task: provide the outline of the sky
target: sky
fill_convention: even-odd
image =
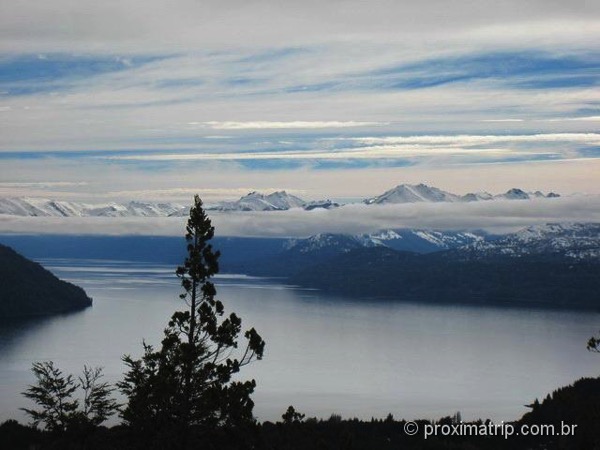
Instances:
[[[336,0],[318,1],[136,0],[124,1],[55,0],[47,2],[26,0],[0,3],[0,197],[30,196],[102,202],[133,199],[189,202],[195,192],[208,201],[237,198],[250,191],[286,190],[309,200],[368,198],[401,183],[425,183],[457,193],[486,190],[496,194],[512,188],[600,195],[600,2],[581,0],[481,1],[425,0],[417,2]]]

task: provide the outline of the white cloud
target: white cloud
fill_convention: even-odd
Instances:
[[[212,129],[227,130],[278,129],[312,129],[335,128],[370,127],[384,125],[383,123],[371,122],[343,121],[297,121],[283,122],[265,121],[243,122],[220,122],[211,121],[203,123]]]
[[[52,181],[45,182],[41,181],[39,182],[0,182],[0,189],[5,188],[22,188],[37,187],[42,188],[63,187],[82,186],[87,184],[86,182],[82,182]]]
[[[192,193],[210,191],[214,200],[234,199],[252,190],[267,192],[284,189],[293,192],[302,193],[301,197],[307,200],[331,198],[343,201],[348,198],[359,199],[375,196],[401,183],[423,183],[461,194],[483,190],[498,194],[516,186],[528,191],[554,191],[564,195],[576,192],[600,193],[598,178],[600,171],[600,158],[536,161],[525,163],[416,165],[404,167],[375,167],[367,170],[359,168],[313,170],[310,165],[295,169],[247,170],[232,161],[225,162],[205,161],[198,163],[175,164],[162,170],[145,170],[131,164],[121,165],[100,160],[48,159],[4,160],[1,165],[7,181],[16,183],[40,180],[79,183],[86,181],[85,185],[39,188],[12,187],[0,192],[1,196],[38,196],[48,198],[95,202],[109,196],[114,200],[167,200],[179,202],[191,202]]]
[[[303,82],[317,82],[309,77],[318,77],[318,71],[330,68],[329,53],[339,51],[333,48],[323,54],[301,56],[302,63],[315,68],[315,74],[297,75],[295,63],[286,61],[274,74],[268,66],[261,75],[265,84],[242,92],[222,85],[224,78],[240,69],[235,65],[223,65],[205,56],[173,58],[121,73],[100,75],[77,82],[66,91],[60,91],[53,95],[42,93],[10,98],[11,109],[3,112],[0,124],[0,152],[123,149],[194,149],[209,142],[222,144],[231,139],[205,139],[216,133],[203,122],[224,122],[269,124],[306,122],[314,125],[325,122],[344,124],[361,122],[364,127],[324,128],[260,128],[228,129],[228,136],[238,137],[245,136],[256,147],[260,145],[261,133],[300,134],[315,131],[346,136],[360,130],[362,135],[436,134],[443,130],[447,133],[494,134],[589,132],[592,121],[567,121],[481,122],[498,117],[498,111],[512,110],[511,114],[540,119],[571,114],[574,107],[600,101],[600,92],[596,89],[549,90],[535,93],[504,89],[477,83],[441,86],[434,89],[387,91],[370,90],[309,92],[293,94],[268,91]],[[158,82],[176,75],[182,71],[200,71],[207,82],[196,87],[180,86],[169,89],[157,87]],[[372,61],[375,69],[382,62]],[[366,123],[377,124],[365,129]]]
[[[24,0],[16,2],[3,2],[0,7],[1,50],[8,53],[25,51],[40,53],[58,51],[84,51],[159,52],[170,50],[210,49],[244,45],[251,46],[268,46],[283,41],[295,44],[354,39],[357,43],[374,41],[400,43],[410,48],[417,39],[439,46],[450,41],[458,41],[471,46],[482,41],[518,45],[528,42],[542,43],[549,46],[590,41],[598,31],[597,17],[600,12],[596,2],[580,0],[567,3],[532,0],[525,2],[515,0],[495,1],[491,0],[443,2],[436,0],[427,0],[416,3],[387,0],[364,2],[358,0],[322,2],[314,0],[293,3],[262,0],[254,2],[206,0],[202,2],[190,0],[133,0],[129,1],[55,0],[51,3],[32,0]]]
[[[600,116],[584,116],[582,117],[568,117],[562,118],[548,119],[546,120],[552,122],[571,121],[576,121],[591,122],[600,121]]]
[[[504,185],[515,177],[539,187],[598,190],[589,168],[598,166],[587,160],[567,171],[569,178],[555,165],[524,164],[485,169],[474,164],[496,162],[504,156],[522,158],[547,156],[574,160],[580,147],[600,145],[594,126],[599,116],[575,117],[577,110],[592,110],[600,101],[600,92],[595,86],[529,90],[498,86],[498,79],[480,79],[419,89],[377,89],[367,85],[383,71],[430,59],[501,52],[537,51],[552,56],[582,58],[598,53],[600,3],[580,0],[574,2],[516,1],[445,2],[426,0],[416,3],[388,0],[366,3],[358,0],[325,2],[223,1],[166,0],[128,1],[55,0],[49,3],[27,0],[0,3],[0,50],[8,61],[11,55],[42,55],[44,64],[59,52],[74,56],[112,55],[124,64],[122,71],[66,80],[64,88],[16,96],[0,95],[0,152],[99,151],[72,161],[2,159],[6,181],[28,182],[51,179],[90,183],[78,186],[3,186],[0,192],[96,197],[109,194],[182,198],[195,189],[216,189],[213,197],[237,195],[239,188],[279,186],[306,191],[311,197],[369,195],[406,179],[438,185],[438,180],[462,190]],[[347,158],[376,160],[382,166],[388,158],[406,158],[413,165],[410,169],[392,168],[311,172],[310,159],[342,161]],[[234,160],[291,159],[307,166],[300,170],[246,170]],[[103,150],[140,150],[135,159],[155,162],[153,171],[136,170],[132,157],[99,161]],[[355,137],[364,135],[342,149],[316,137]],[[143,54],[169,56],[137,67],[135,58]],[[143,150],[169,150],[148,156]],[[473,162],[470,167],[450,167]],[[225,137],[214,130],[227,130]]]
[[[112,191],[101,194],[102,198],[116,198],[120,199],[127,198],[158,199],[163,199],[182,198],[191,199],[195,195],[199,195],[205,202],[219,200],[225,198],[237,198],[245,195],[255,190],[253,187],[241,187],[239,188],[180,188],[158,189],[132,190]],[[262,190],[266,192],[272,192],[286,190],[284,187],[263,187]],[[289,193],[300,195],[305,191],[302,190],[293,190],[287,189]]]
[[[444,148],[420,146],[404,146],[383,145],[355,148],[336,149],[329,151],[312,150],[302,151],[245,152],[241,153],[181,153],[130,155],[105,157],[110,160],[149,161],[190,161],[213,160],[334,160],[361,159],[365,160],[399,158],[406,158],[424,156],[449,156],[466,155],[483,157],[488,156],[502,156],[531,155],[531,152],[521,152],[498,148],[471,149],[457,148]]]
[[[547,133],[545,134],[516,134],[494,135],[436,135],[404,136],[374,137],[363,137],[349,138],[352,140],[367,144],[407,144],[452,145],[460,146],[475,145],[485,145],[499,143],[551,143],[555,142],[578,143],[592,145],[600,145],[600,134],[596,133]]]
[[[512,122],[522,122],[525,120],[523,119],[511,118],[508,118],[504,119],[482,119],[481,122],[490,122],[488,123],[500,122],[498,123],[505,122],[509,123]]]
[[[109,160],[146,161],[267,160],[333,160],[356,159],[368,160],[402,158],[416,158],[415,162],[426,163],[428,158],[435,158],[438,163],[440,157],[453,158],[452,164],[463,162],[482,162],[510,157],[532,157],[537,156],[556,157],[577,156],[576,147],[581,145],[600,146],[600,134],[592,133],[550,133],[546,134],[520,135],[515,134],[499,135],[433,135],[377,137],[354,137],[317,140],[312,146],[317,148],[301,150],[278,150],[264,151],[248,150],[243,152],[227,151],[216,152],[200,151],[181,153],[148,153],[108,156]],[[345,143],[358,143],[363,145],[348,147],[329,147],[330,142]]]

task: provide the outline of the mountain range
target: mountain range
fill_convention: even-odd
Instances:
[[[284,250],[268,257],[259,257],[230,267],[236,271],[259,276],[284,277],[290,284],[346,296],[375,297],[405,300],[459,303],[488,303],[600,309],[600,223],[563,223],[534,226],[504,236],[489,236],[484,233],[462,232],[451,233],[422,230],[389,230],[361,236],[324,234],[290,242]],[[413,242],[407,245],[411,239],[419,239],[430,244],[431,248],[417,252]]]
[[[290,283],[331,293],[364,297],[381,297],[405,300],[459,303],[494,303],[510,305],[600,309],[600,223],[563,223],[528,227],[516,233],[490,239],[477,239],[466,245],[429,253],[398,251],[386,246],[370,246],[342,252],[334,256],[322,257],[315,252],[310,263],[298,268],[287,278]]]
[[[563,223],[532,226],[515,233],[501,236],[491,235],[483,231],[450,231],[411,229],[385,230],[374,233],[357,235],[322,233],[302,239],[290,239],[284,243],[280,252],[264,257],[258,252],[255,258],[245,261],[238,261],[224,270],[263,276],[292,276],[299,270],[308,266],[322,263],[332,258],[359,250],[376,248],[399,252],[407,252],[415,254],[430,254],[437,253],[458,260],[482,260],[501,257],[510,257],[514,259],[519,257],[541,255],[545,258],[564,258],[570,260],[600,261],[600,224]]]
[[[299,198],[284,191],[279,191],[266,195],[253,191],[236,201],[230,202],[222,202],[216,205],[208,206],[206,210],[231,211],[277,211],[286,210],[294,208],[301,208],[308,203]]]
[[[0,198],[0,214],[19,216],[76,217],[169,217],[186,216],[189,210],[188,206],[175,203],[162,203],[135,201],[123,203],[114,202],[99,204],[93,204],[41,198],[22,197],[18,198]],[[368,205],[403,204],[421,202],[471,202],[501,200],[526,200],[538,198],[554,198],[560,195],[553,193],[545,194],[539,191],[529,193],[515,187],[502,194],[494,195],[484,192],[459,195],[422,184],[413,185],[401,184],[380,195],[362,201]],[[270,194],[251,192],[238,200],[221,202],[206,206],[207,210],[226,212],[241,211],[281,211],[296,208],[307,210],[338,208],[343,205],[331,200],[306,201],[285,191],[277,191]]]
[[[530,192],[529,193],[517,188],[513,188],[502,194],[494,195],[487,192],[469,193],[462,196],[441,190],[435,187],[431,187],[424,184],[411,185],[407,184],[402,184],[393,188],[378,196],[363,200],[367,204],[393,204],[406,203],[429,202],[462,202],[485,201],[502,199],[507,200],[526,200],[534,198],[554,198],[560,196],[555,193],[544,194],[540,191]]]
[[[20,216],[54,217],[159,217],[176,216],[187,208],[182,205],[171,203],[154,203],[135,201],[124,203],[91,204],[85,203],[54,200],[49,199],[24,197],[25,198],[0,198],[0,214]]]
[[[410,251],[418,253],[427,253],[459,247],[493,238],[484,231],[449,231],[418,229],[389,229],[367,234],[349,235],[325,233],[316,235],[303,239],[292,239],[288,241],[287,248],[302,253],[307,253],[330,248],[335,248],[339,252],[346,252],[357,248],[382,246],[401,251]]]
[[[280,250],[274,253],[272,247],[269,254],[265,254],[258,248],[250,259],[237,258],[233,260],[229,259],[227,264],[223,264],[223,272],[244,273],[257,276],[278,277],[291,277],[299,271],[311,265],[318,264],[343,254],[367,248],[379,247],[399,251],[407,251],[415,253],[430,253],[454,248],[476,242],[489,237],[485,232],[461,232],[409,229],[399,229],[397,230],[385,230],[370,234],[361,234],[355,235],[345,234],[323,233],[300,239],[288,239],[282,242]]]
[[[591,260],[600,261],[600,223],[550,223],[549,224],[532,226],[523,229],[515,233],[509,234],[492,241],[486,240],[478,240],[460,248],[462,254],[472,258],[479,259],[495,256],[503,256],[515,258],[534,255],[544,255],[556,257],[562,257],[575,260]]]

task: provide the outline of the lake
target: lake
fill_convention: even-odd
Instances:
[[[289,404],[306,415],[327,418],[334,412],[344,417],[383,418],[390,412],[397,418],[437,418],[460,411],[463,419],[488,418],[496,421],[517,419],[528,409],[522,406],[584,376],[597,376],[600,372],[600,356],[585,351],[586,340],[600,328],[600,313],[471,306],[448,306],[338,298],[288,286],[276,281],[234,275],[217,277],[218,297],[225,303],[226,313],[234,311],[243,318],[243,329],[255,326],[267,343],[265,357],[242,370],[241,378],[256,378],[255,413],[259,420],[278,420]],[[104,366],[108,381],[119,380],[125,368],[120,359],[123,354],[141,355],[142,339],[157,345],[171,313],[181,305],[178,295],[180,288],[172,266],[114,261],[53,259],[39,261],[58,276],[82,286],[94,300],[93,307],[80,312],[52,317],[0,322],[0,422],[9,418],[26,419],[18,408],[32,406],[19,394],[34,380],[29,370],[33,361],[52,360],[66,372],[79,373],[84,364]]]

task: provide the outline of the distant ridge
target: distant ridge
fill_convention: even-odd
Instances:
[[[114,202],[95,204],[40,198],[22,197],[20,198],[0,198],[0,215],[39,217],[179,217],[188,215],[189,208],[181,204],[134,201],[119,203]],[[518,188],[513,188],[502,194],[494,195],[487,192],[469,193],[465,195],[458,195],[420,183],[415,185],[409,184],[401,184],[377,196],[365,199],[363,203],[370,205],[397,204],[428,202],[432,203],[471,202],[498,200],[523,200],[560,197],[560,195],[552,192],[545,194],[539,191],[526,192]],[[307,201],[283,190],[265,194],[253,191],[235,201],[225,201],[206,206],[206,210],[223,212],[248,211],[283,211],[296,208],[309,211],[317,209],[328,210],[344,206],[330,199],[311,201]]]
[[[416,229],[398,229],[394,230],[382,230],[378,232],[369,234],[346,234],[320,233],[307,238],[287,239],[279,252],[266,256],[255,253],[247,261],[240,260],[225,269],[228,271],[245,273],[251,275],[284,277],[293,275],[298,271],[306,267],[324,262],[334,257],[347,253],[363,249],[377,248],[424,254],[452,249],[482,241],[490,236],[483,232],[459,231],[443,231]]]
[[[575,260],[592,260],[600,262],[600,223],[552,223],[530,226],[492,241],[479,240],[471,243],[462,248],[462,252],[472,258],[482,259],[492,256],[519,257],[544,254]]]
[[[208,210],[229,211],[279,211],[303,207],[306,202],[299,198],[284,191],[279,191],[266,195],[254,191],[236,201],[230,202],[222,202],[215,206],[211,206],[207,207]]]
[[[126,203],[113,203],[93,204],[55,200],[43,198],[36,198],[25,197],[21,198],[0,198],[0,214],[23,216],[52,217],[155,217],[176,215],[186,207],[173,203],[157,203],[134,201]]]
[[[422,183],[417,185],[405,184],[401,184],[389,190],[378,196],[366,199],[363,203],[370,204],[395,204],[425,202],[463,202],[486,201],[499,199],[512,200],[526,200],[534,198],[555,198],[561,196],[552,192],[546,195],[539,191],[531,193],[526,192],[518,188],[513,188],[502,194],[494,195],[487,192],[469,193],[463,196],[444,191],[435,187],[431,187]]]
[[[366,246],[355,248],[348,246],[336,254],[324,247],[327,241],[321,240],[323,245],[317,247],[314,242],[306,242],[304,259],[296,258],[297,263],[288,274],[281,274],[282,262],[289,260],[279,257],[279,264],[274,263],[264,268],[273,270],[272,274],[287,276],[290,284],[308,288],[317,289],[334,294],[371,298],[382,298],[423,302],[494,304],[600,310],[600,223],[553,223],[533,226],[497,239],[475,239],[465,245],[428,253],[418,253],[396,250],[387,245]],[[257,263],[248,266],[256,270],[260,268]],[[385,237],[393,237],[393,233],[387,233]],[[259,275],[270,276],[266,271]]]
[[[206,210],[227,211],[281,211],[296,208],[302,208],[308,211],[318,209],[330,209],[339,207],[341,204],[328,200],[306,201],[285,191],[279,191],[266,195],[253,191],[236,201],[230,202],[221,202],[216,205],[208,206]]]

